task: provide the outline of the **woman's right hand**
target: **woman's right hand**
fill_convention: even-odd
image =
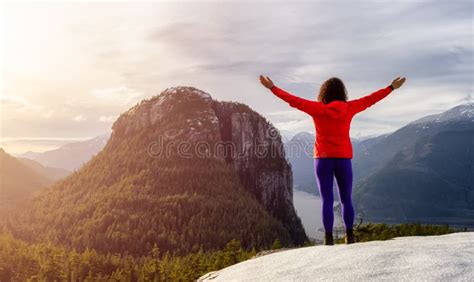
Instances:
[[[260,81],[263,86],[269,89],[271,89],[274,85],[273,81],[267,76],[260,75]]]
[[[400,77],[398,77],[392,81],[391,85],[392,85],[394,89],[396,89],[402,86],[406,79],[405,77],[404,77],[400,79]]]

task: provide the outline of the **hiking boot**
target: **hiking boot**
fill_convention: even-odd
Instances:
[[[334,241],[332,232],[328,233],[329,232],[325,232],[324,243],[324,245],[334,245]]]
[[[353,229],[348,229],[347,231],[346,229],[345,243],[347,244],[351,244],[356,242],[355,237],[353,233]]]

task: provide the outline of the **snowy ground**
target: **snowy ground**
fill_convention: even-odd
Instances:
[[[474,281],[474,232],[461,232],[437,236],[420,236],[400,237],[385,241],[377,241],[365,242],[347,245],[343,244],[337,244],[333,246],[326,246],[322,245],[288,250],[274,253],[245,261],[215,272],[211,272],[201,277],[198,281]]]

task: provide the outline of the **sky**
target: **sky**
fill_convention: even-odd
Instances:
[[[392,132],[418,118],[442,112],[454,106],[473,100],[473,1],[380,1],[308,1],[304,2],[212,1],[124,2],[13,2],[1,4],[0,146],[13,154],[31,150],[40,151],[53,148],[73,140],[82,140],[109,132],[116,117],[143,99],[147,99],[172,86],[194,86],[210,94],[215,99],[245,103],[266,117],[287,137],[301,131],[315,132],[312,119],[280,100],[260,84],[259,74],[269,76],[277,86],[305,99],[316,99],[320,85],[328,78],[335,76],[344,80],[350,100],[362,97],[387,86],[399,75],[407,78],[405,85],[386,98],[353,118],[350,134],[354,139]]]

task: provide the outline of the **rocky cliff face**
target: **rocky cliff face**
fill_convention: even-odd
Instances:
[[[227,162],[232,162],[236,171],[239,175],[242,183],[272,215],[281,221],[287,227],[294,238],[299,238],[305,236],[299,219],[296,214],[293,204],[293,183],[291,165],[287,162],[281,137],[277,129],[261,116],[245,105],[237,103],[214,101],[213,106],[219,121],[222,141],[232,145],[231,150],[226,152],[225,158]]]
[[[213,101],[210,95],[194,87],[172,87],[166,89],[159,95],[148,100],[144,100],[120,116],[113,126],[113,132],[111,138],[112,144],[118,138],[133,134],[143,129],[158,126],[165,129],[161,133],[165,138],[170,139],[194,142],[199,141],[220,141],[219,122],[211,106]]]
[[[285,158],[284,149],[279,131],[263,117],[243,103],[214,101],[209,94],[193,87],[171,87],[149,100],[144,101],[134,107],[120,117],[113,126],[113,131],[110,142],[110,147],[120,139],[146,128],[157,126],[163,129],[161,133],[166,140],[173,141],[189,142],[189,145],[195,145],[200,142],[209,154],[204,156],[220,159],[232,164],[243,185],[265,208],[270,214],[283,223],[296,243],[302,243],[307,238],[293,205],[293,183],[291,166]],[[200,148],[191,146],[196,151]]]

